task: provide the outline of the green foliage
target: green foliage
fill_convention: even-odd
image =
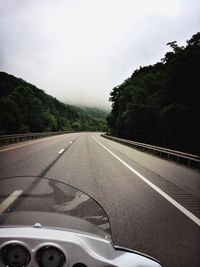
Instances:
[[[89,115],[95,118],[100,119],[106,119],[106,116],[107,118],[109,112],[101,109],[90,107],[81,107],[80,110],[83,111]]]
[[[17,128],[20,123],[20,119],[21,115],[17,105],[16,104],[12,99],[11,97],[5,97],[7,98],[0,99],[0,125],[4,125],[4,130],[8,132],[12,132]],[[5,133],[4,132],[2,128],[0,130],[1,135],[2,134]]]
[[[142,67],[134,72],[131,77],[126,80],[123,84],[114,88],[110,94],[110,100],[112,103],[112,110],[107,119],[110,128],[111,134],[121,137],[143,142],[199,154],[200,152],[200,145],[199,138],[200,134],[198,117],[200,113],[200,107],[199,103],[200,99],[200,33],[197,33],[188,41],[186,47],[179,47],[175,41],[167,44],[174,50],[167,53],[162,61],[152,66]]]
[[[0,72],[0,134],[8,134],[32,132],[55,131],[106,131],[107,127],[105,112],[97,109],[82,109],[62,103],[55,98],[46,94],[35,86],[13,76],[3,72]]]
[[[81,131],[82,130],[81,127],[82,129],[80,122],[76,121],[72,123],[72,129],[75,131]]]
[[[106,119],[109,113],[107,111],[96,108],[88,107],[72,107],[79,113],[80,117],[81,125],[81,129],[83,129],[89,131],[98,131],[105,132],[108,130],[107,121]]]

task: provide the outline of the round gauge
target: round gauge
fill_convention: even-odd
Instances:
[[[27,266],[30,260],[30,254],[27,249],[23,246],[18,244],[10,244],[4,247],[3,248],[1,254],[3,262],[7,267],[23,267]]]
[[[65,257],[63,253],[57,248],[52,246],[45,246],[38,250],[37,255],[37,261],[39,266],[42,267],[61,267],[64,265],[65,261]]]

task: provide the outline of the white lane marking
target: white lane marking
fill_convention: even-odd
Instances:
[[[58,153],[58,154],[62,154],[64,151],[64,149],[61,149]]]
[[[167,200],[178,209],[194,222],[199,226],[200,226],[200,219],[188,210],[167,194],[158,187],[152,183],[146,178],[144,176],[134,169],[124,161],[116,155],[100,142],[93,136],[91,137],[100,145],[117,159],[131,171],[142,180],[152,188],[156,191],[163,197]]]
[[[1,149],[0,152],[8,151],[11,150],[26,146],[32,145],[33,144],[37,144],[43,142],[47,141],[45,142],[47,142],[51,140],[51,139],[55,139],[64,135],[63,133],[62,135],[50,136],[45,137],[40,140],[25,141],[27,142],[28,142],[28,143],[16,145],[17,146],[13,146],[6,148]]]
[[[21,190],[17,190],[15,191],[8,196],[0,205],[0,214],[1,214],[11,205],[12,205],[13,202],[21,195],[23,191]]]
[[[30,141],[29,143],[23,144],[18,145],[3,149],[0,150],[0,152],[9,151],[7,150],[17,149],[17,148],[26,146],[39,143],[45,141],[43,140],[41,141]]]

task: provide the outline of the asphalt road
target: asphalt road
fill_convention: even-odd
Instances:
[[[110,219],[113,240],[116,245],[127,247],[150,255],[158,259],[166,267],[200,267],[200,175],[199,171],[147,154],[103,138],[97,133],[75,133],[51,137],[0,147],[0,178],[15,176],[17,181],[17,176],[31,176],[53,178],[79,188],[89,194],[103,206]],[[6,190],[11,193],[13,189],[11,183]],[[23,190],[29,185],[23,183]],[[0,180],[0,195],[2,190]]]

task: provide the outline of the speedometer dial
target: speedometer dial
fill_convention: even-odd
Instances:
[[[57,248],[52,246],[46,246],[42,248],[37,252],[37,261],[39,266],[42,267],[61,267],[64,265],[65,261],[65,257],[63,253]]]
[[[2,249],[2,259],[5,266],[12,267],[23,267],[27,266],[30,260],[30,255],[28,251],[24,246],[17,244],[9,244]]]

